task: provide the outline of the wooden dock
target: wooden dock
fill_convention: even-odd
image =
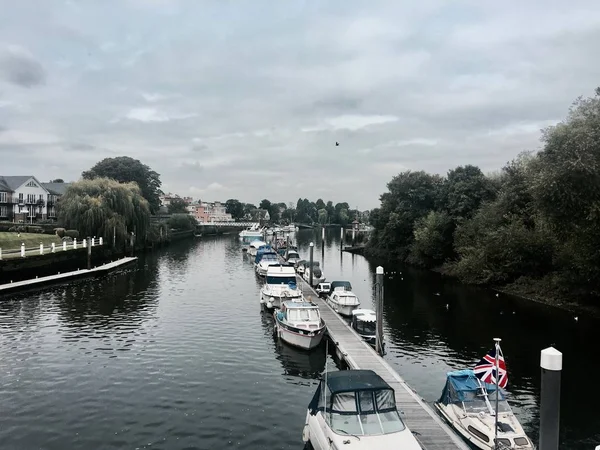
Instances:
[[[137,260],[137,257],[126,257],[93,268],[67,272],[43,277],[8,283],[0,285],[0,296],[15,293],[21,291],[41,288],[46,285],[64,283],[74,279],[97,276],[100,276],[117,269],[125,266]]]
[[[335,346],[337,355],[341,359],[352,369],[369,369],[375,372],[394,388],[398,409],[403,413],[402,417],[421,445],[424,450],[469,450],[470,448],[443,420],[401,377],[385,360],[376,353],[374,349],[361,338],[324,300],[320,299],[316,293],[301,277],[297,277],[305,298],[311,297],[312,301],[319,305],[321,315],[326,323],[328,336]]]

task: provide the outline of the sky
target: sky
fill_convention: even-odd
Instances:
[[[469,1],[257,0],[44,0],[0,0],[0,175],[34,175],[42,181],[57,178],[73,181],[102,158],[126,155],[140,160],[162,175],[163,190],[208,201],[232,198],[257,204],[263,197],[278,202],[295,202],[299,197],[344,202],[361,209],[376,207],[389,179],[403,170],[421,170],[442,174],[459,165],[476,164],[486,173],[496,171],[522,151],[540,149],[540,129],[562,120],[578,95],[591,96],[600,82],[600,6],[596,0]]]

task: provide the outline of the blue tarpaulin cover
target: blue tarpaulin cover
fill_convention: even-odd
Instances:
[[[439,402],[446,404],[474,401],[478,399],[481,400],[481,396],[478,397],[477,394],[481,394],[480,386],[484,386],[488,393],[494,393],[497,386],[481,382],[475,375],[473,370],[469,369],[455,371],[448,372],[446,384],[442,392]],[[500,392],[500,401],[505,399],[501,390]]]

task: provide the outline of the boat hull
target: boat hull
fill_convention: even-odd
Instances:
[[[292,346],[306,350],[312,349],[318,346],[322,340],[325,333],[325,326],[319,329],[312,331],[308,331],[296,330],[284,324],[278,320],[275,313],[276,334],[283,341]]]
[[[340,305],[328,299],[327,303],[339,314],[343,316],[350,317],[352,316],[352,312],[356,309],[358,309],[360,305]]]

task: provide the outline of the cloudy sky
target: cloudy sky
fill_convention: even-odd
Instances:
[[[597,0],[468,1],[258,0],[113,0],[0,0],[0,175],[35,175],[43,181],[51,178],[78,179],[82,172],[104,157],[127,155],[141,160],[160,173],[165,190],[208,200],[235,198],[252,203],[264,198],[288,202],[303,197],[345,201],[362,209],[375,207],[387,181],[395,174],[406,169],[444,173],[458,165],[471,163],[492,172],[523,150],[539,148],[539,129],[563,119],[571,102],[579,95],[591,95],[600,82],[600,6]]]

